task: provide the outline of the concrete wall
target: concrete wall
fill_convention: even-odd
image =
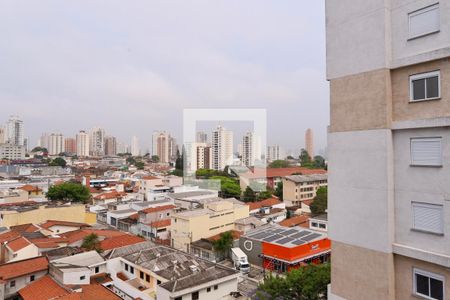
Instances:
[[[39,254],[39,249],[33,244],[31,244],[13,253],[17,255],[14,257],[12,252],[7,253],[6,262],[10,262],[22,260],[30,258],[37,257]]]
[[[262,250],[262,243],[245,237],[241,237],[239,240],[239,248],[247,255],[249,263],[254,264],[252,265],[262,266],[262,258],[258,256],[263,253]]]
[[[394,211],[393,188],[393,157],[392,138],[390,130],[369,130],[367,131],[339,132],[330,133],[328,141],[329,148],[328,209],[328,215],[330,227],[328,232],[332,240],[387,253],[391,252],[394,233],[393,223]]]
[[[395,243],[419,249],[426,249],[427,252],[434,252],[446,255],[450,257],[450,241],[448,235],[441,236],[433,234],[412,231],[412,216],[411,201],[424,202],[434,204],[439,204],[444,206],[444,233],[448,234],[450,230],[450,203],[449,199],[450,191],[450,186],[449,182],[450,174],[450,127],[444,128],[404,130],[395,131],[394,136],[395,160],[395,222]],[[443,162],[443,167],[418,167],[410,166],[410,138],[415,137],[437,137],[442,136]]]
[[[387,67],[390,57],[390,1],[380,0],[326,0],[326,5],[327,73],[328,80],[344,76]]]
[[[331,279],[331,292],[336,295],[348,300],[376,300],[380,299],[387,300],[395,300],[394,273],[394,259],[393,254],[375,251],[334,241],[332,242]]]
[[[445,277],[445,282],[444,286],[445,290],[445,299],[448,299],[450,296],[450,270],[441,266],[409,258],[403,256],[395,255],[395,267],[396,289],[396,300],[411,300],[419,298],[412,293],[414,292],[413,285],[413,268],[417,268],[425,271],[434,273]]]
[[[86,206],[82,205],[75,204],[70,206],[65,206],[49,207],[41,206],[37,209],[32,210],[23,212],[16,212],[10,211],[0,212],[4,216],[0,223],[0,226],[4,226],[8,227],[12,226],[25,224],[30,223],[39,223],[44,222],[51,219],[56,220],[78,222],[85,222],[85,207]]]
[[[18,291],[26,286],[31,283],[30,279],[31,275],[35,275],[35,281],[40,278],[46,275],[48,271],[40,271],[42,272],[38,272],[14,279],[15,281],[15,287],[10,287],[10,285],[11,279],[10,281],[6,281],[4,288],[4,294],[3,296],[0,292],[0,299],[2,299],[15,295]]]

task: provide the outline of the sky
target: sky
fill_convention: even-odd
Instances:
[[[325,16],[324,1],[287,0],[209,1],[184,0],[108,1],[93,0],[77,1],[37,1],[9,0],[0,2],[0,123],[6,122],[9,115],[19,115],[24,121],[25,133],[33,147],[42,133],[60,132],[67,136],[74,136],[78,130],[99,126],[129,145],[132,135],[138,136],[142,149],[150,148],[152,132],[156,130],[167,130],[181,141],[183,108],[262,108],[267,110],[267,144],[281,144],[287,151],[304,147],[304,131],[310,127],[314,130],[316,149],[326,148],[326,130],[329,123],[329,89],[325,74]]]

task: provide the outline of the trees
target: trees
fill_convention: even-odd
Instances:
[[[311,264],[291,271],[286,274],[286,277],[274,276],[271,275],[265,279],[263,283],[259,285],[257,295],[258,299],[262,299],[266,300],[273,299],[288,299],[311,300],[322,300],[327,299],[327,286],[330,282],[330,263],[317,265]]]
[[[59,200],[68,201],[81,202],[85,203],[89,200],[91,195],[89,190],[87,187],[78,183],[66,182],[61,184],[51,186],[48,191],[46,195],[49,200]]]
[[[274,161],[269,164],[269,168],[285,168],[289,166],[289,163],[287,161],[283,160],[276,160]]]
[[[327,187],[321,187],[316,191],[316,196],[310,206],[311,212],[314,215],[325,213],[327,208]]]
[[[325,160],[322,156],[318,155],[316,156],[314,156],[313,167],[315,168],[326,169],[327,167],[325,161]]]
[[[59,157],[56,158],[51,161],[50,161],[48,165],[51,166],[60,166],[64,168],[65,167],[67,163],[66,162],[63,158]]]
[[[46,148],[42,147],[37,146],[39,147],[34,147],[31,152],[41,152],[48,153],[48,150]]]
[[[158,163],[160,160],[159,156],[157,155],[152,155],[151,158],[152,162]]]
[[[256,195],[254,191],[249,187],[251,186],[247,186],[247,187],[243,194],[242,201],[245,202],[254,202],[256,199]]]
[[[283,198],[283,183],[282,181],[278,183],[274,192],[274,195],[278,197],[282,202]]]
[[[259,200],[263,200],[271,198],[273,194],[273,190],[267,189],[265,191],[261,191],[258,195],[257,199]]]
[[[306,150],[302,148],[301,151],[299,158],[301,166],[307,167],[311,167],[311,158],[309,154]]]
[[[100,247],[100,242],[97,234],[93,233],[88,235],[83,238],[83,242],[81,246],[81,248],[83,248],[89,251],[96,250],[97,252],[101,252],[102,250]]]
[[[215,251],[219,252],[223,257],[227,257],[228,253],[233,246],[233,237],[231,232],[229,231],[228,231],[221,234],[219,239],[215,241],[213,241],[213,246]]]
[[[135,166],[136,166],[138,170],[143,170],[145,165],[144,162],[140,161],[136,161],[138,162],[135,162]]]
[[[238,181],[234,180],[234,179],[223,176],[212,176],[211,179],[216,179],[220,180],[221,186],[221,197],[232,197],[239,198],[241,194],[241,189],[239,184]]]

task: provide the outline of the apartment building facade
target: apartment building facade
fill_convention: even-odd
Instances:
[[[326,187],[328,175],[326,174],[313,174],[311,175],[293,175],[287,176],[282,179],[283,185],[283,200],[287,206],[301,206],[301,202],[307,200],[312,200],[316,196],[317,190],[321,187]]]
[[[450,184],[450,169],[450,2],[446,1],[420,0],[380,0],[366,1],[330,0],[326,2],[327,26],[327,77],[330,82],[331,120],[328,139],[329,153],[329,235],[332,240],[332,273],[328,299],[450,299]]]
[[[205,208],[199,209],[189,210],[177,213],[171,214],[171,245],[175,248],[190,253],[190,243],[198,240],[202,238],[206,238],[227,231],[233,230],[235,221],[249,216],[249,208],[247,205],[237,204],[225,200],[205,204]]]

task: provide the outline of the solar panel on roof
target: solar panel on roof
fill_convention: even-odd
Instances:
[[[277,229],[273,231],[275,232],[273,233],[281,233],[285,231],[285,229]]]
[[[290,230],[285,231],[281,234],[285,235],[288,235],[298,232],[298,230],[294,229],[290,229]]]
[[[280,240],[277,240],[276,243],[281,244],[285,244],[289,242],[295,240],[289,237],[286,237]]]
[[[283,236],[281,235],[274,234],[276,235],[273,235],[264,239],[263,240],[267,242],[271,242],[281,238],[283,238]]]
[[[306,243],[305,242],[301,240],[295,240],[291,242],[294,243],[292,244],[299,245]]]
[[[273,233],[262,232],[258,233],[254,235],[249,236],[249,238],[258,239],[260,239],[268,237],[269,235],[273,235],[271,234]]]
[[[313,234],[303,237],[302,240],[306,241],[310,241],[320,236],[321,236],[321,235],[317,233],[313,233]]]
[[[304,230],[302,231],[301,231],[298,233],[291,235],[290,237],[294,238],[298,238],[302,237],[311,233],[312,232]]]

